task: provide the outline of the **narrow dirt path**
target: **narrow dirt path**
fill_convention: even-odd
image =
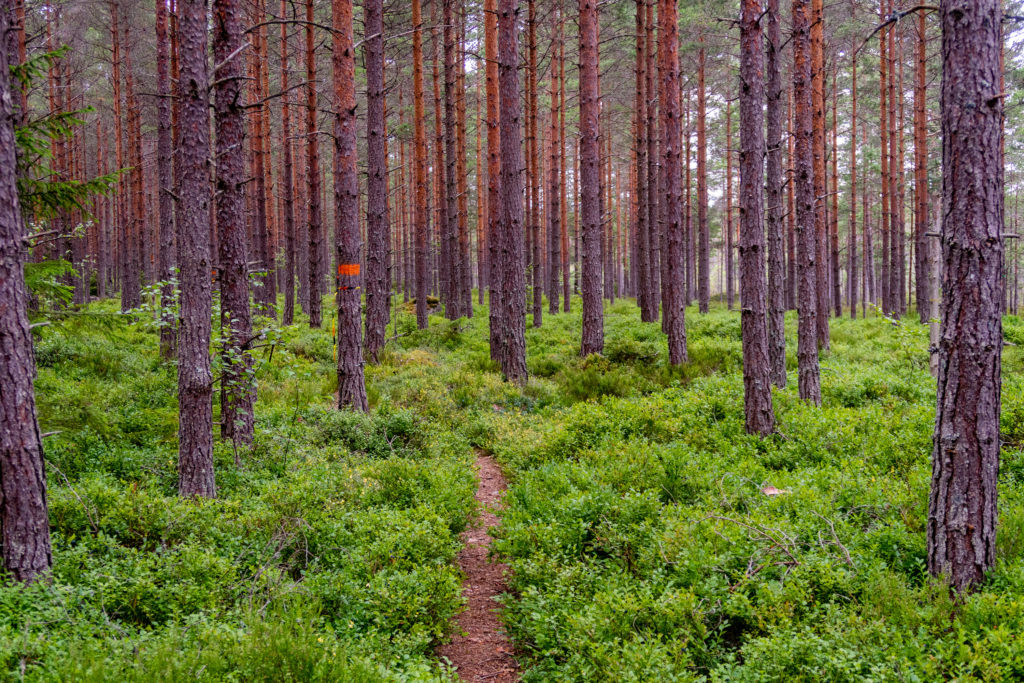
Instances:
[[[459,555],[459,564],[466,576],[462,591],[468,602],[467,610],[458,616],[458,628],[464,634],[455,636],[452,642],[438,648],[437,654],[448,659],[456,668],[459,675],[464,683],[509,683],[519,680],[511,643],[504,631],[497,613],[500,605],[494,598],[505,591],[504,571],[507,565],[489,561],[488,554],[492,539],[488,533],[489,529],[500,524],[499,519],[489,508],[500,507],[502,494],[508,488],[499,466],[491,456],[478,452],[476,464],[480,481],[475,496],[482,508],[478,521],[461,535],[464,545]]]

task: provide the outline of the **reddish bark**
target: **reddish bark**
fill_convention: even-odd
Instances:
[[[317,118],[317,87],[316,58],[314,46],[314,0],[306,0],[306,43],[307,93],[306,116],[307,140],[306,154],[308,191],[307,195],[308,217],[308,269],[309,273],[308,290],[310,327],[319,328],[322,323],[322,300],[321,293],[325,276],[325,266],[322,255],[324,237],[322,221],[319,150],[319,136]]]
[[[500,144],[497,31],[497,0],[485,0],[484,11],[485,54],[486,66],[485,74],[488,166],[487,224],[489,309],[490,354],[493,361],[500,361],[503,347],[502,336],[502,284],[504,269],[503,254],[501,248],[500,213],[501,209],[500,188]]]
[[[415,291],[417,327],[424,330],[429,324],[427,306],[428,280],[427,243],[430,226],[429,210],[427,204],[427,153],[424,103],[422,29],[422,21],[420,0],[412,0],[413,46],[414,131],[415,145],[414,155],[415,199],[414,206],[415,260]]]
[[[783,200],[782,149],[782,81],[780,63],[781,34],[779,0],[768,0],[765,16],[765,91],[766,147],[767,151],[766,180],[767,284],[767,330],[770,376],[773,384],[781,388],[786,387],[785,292],[784,234],[782,204]],[[747,301],[741,293],[742,301]]]
[[[388,169],[385,111],[386,101],[384,75],[383,0],[368,0],[364,5],[364,13],[366,37],[363,47],[367,78],[367,150],[368,165],[367,188],[366,315],[366,355],[373,362],[378,362],[379,351],[383,348],[389,315],[390,294],[387,275],[387,254],[390,229],[388,207]]]
[[[338,407],[367,411],[368,405],[364,379],[361,334],[361,310],[360,237],[358,215],[357,134],[352,0],[332,0],[333,49],[332,53],[334,100],[334,139],[335,256],[338,271],[337,286],[337,353]]]
[[[819,327],[817,323],[818,302],[817,291],[818,286],[816,260],[818,253],[816,246],[813,133],[812,108],[813,104],[810,33],[810,11],[807,0],[792,0],[792,21],[795,149],[793,182],[795,186],[796,202],[797,258],[799,273],[798,314],[798,381],[800,398],[820,405],[821,397],[817,341]]]

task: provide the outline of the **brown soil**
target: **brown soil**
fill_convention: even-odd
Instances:
[[[490,561],[488,555],[492,539],[487,530],[501,523],[491,509],[500,508],[502,494],[508,487],[499,467],[492,457],[480,453],[477,457],[476,466],[479,478],[479,485],[475,496],[482,508],[480,516],[476,523],[461,535],[465,546],[459,555],[460,566],[466,576],[462,591],[469,605],[456,621],[462,634],[437,649],[437,654],[450,660],[465,683],[510,683],[519,679],[511,643],[504,631],[497,613],[501,605],[494,599],[506,590],[504,574],[507,567],[503,564]]]

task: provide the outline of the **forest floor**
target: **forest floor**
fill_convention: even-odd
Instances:
[[[447,321],[435,315],[428,330],[416,331],[412,309],[404,307],[379,365],[366,365],[370,415],[336,410],[331,320],[320,331],[256,320],[267,339],[255,356],[258,393],[255,446],[237,454],[228,442],[215,445],[218,499],[187,502],[176,497],[176,368],[160,359],[151,313],[122,317],[112,301],[92,305],[87,312],[53,315],[36,333],[37,397],[45,443],[55,566],[53,582],[29,587],[0,584],[0,679],[39,681],[455,681],[459,679],[546,681],[843,681],[1024,680],[1024,321],[1008,315],[1005,330],[1000,513],[996,567],[980,590],[959,604],[925,572],[925,537],[935,392],[928,370],[927,329],[912,319],[832,320],[831,349],[822,356],[822,407],[807,406],[795,395],[795,319],[787,317],[790,383],[773,395],[780,433],[764,440],[745,434],[739,312],[716,307],[706,316],[687,310],[689,364],[669,368],[661,325],[640,323],[632,301],[606,307],[604,356],[579,359],[579,299],[573,313],[545,316],[543,327],[526,329],[530,381],[522,388],[505,383],[488,353],[487,308],[478,306],[471,320]]]

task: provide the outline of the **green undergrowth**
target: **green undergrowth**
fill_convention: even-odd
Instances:
[[[218,499],[200,503],[176,497],[176,380],[174,366],[158,359],[156,333],[147,315],[126,319],[108,301],[36,329],[37,397],[45,440],[55,567],[52,584],[0,586],[0,680],[454,681],[455,675],[432,651],[452,634],[452,619],[463,607],[456,559],[460,533],[475,513],[474,448],[495,453],[512,481],[495,550],[513,567],[504,617],[528,681],[795,680],[1012,680],[1024,677],[1024,408],[1024,321],[1007,317],[998,568],[981,590],[959,606],[926,577],[924,552],[934,385],[928,373],[927,329],[909,319],[900,325],[877,317],[832,322],[832,350],[822,358],[823,408],[808,407],[795,396],[795,320],[788,318],[790,387],[774,395],[780,433],[762,441],[743,432],[740,315],[717,307],[705,316],[687,310],[689,364],[672,369],[660,325],[641,323],[632,301],[606,306],[604,355],[579,358],[579,299],[570,314],[545,315],[543,328],[526,328],[530,381],[522,388],[504,382],[488,348],[487,307],[477,306],[474,318],[448,321],[436,314],[423,332],[406,306],[390,325],[380,365],[366,365],[370,415],[334,410],[335,375],[330,326],[310,331],[303,320],[285,330],[261,319],[267,339],[256,351],[258,394],[255,446],[237,451],[222,441],[215,447]]]
[[[1004,356],[1004,406],[998,565],[983,588],[959,605],[925,574],[925,538],[935,393],[928,367],[927,328],[908,318],[900,324],[878,318],[832,321],[832,349],[822,357],[822,408],[799,402],[795,388],[795,320],[788,319],[790,386],[774,394],[780,432],[767,440],[749,436],[744,431],[739,314],[715,309],[707,317],[688,311],[690,365],[676,374],[665,367],[665,340],[657,326],[640,324],[630,308],[615,306],[608,320],[605,358],[571,361],[574,340],[550,336],[543,352],[531,348],[531,367],[546,358],[565,359],[550,377],[561,384],[562,398],[532,412],[507,412],[491,422],[489,447],[514,479],[495,548],[513,569],[503,618],[526,664],[524,681],[855,681],[1022,680],[1024,674],[1024,471],[1024,398],[1020,349],[1009,345]],[[1006,340],[1024,339],[1024,323],[1008,316]],[[594,367],[598,378],[617,377],[614,389],[601,390],[601,379],[582,381]],[[567,401],[583,385],[592,387],[585,401]]]

